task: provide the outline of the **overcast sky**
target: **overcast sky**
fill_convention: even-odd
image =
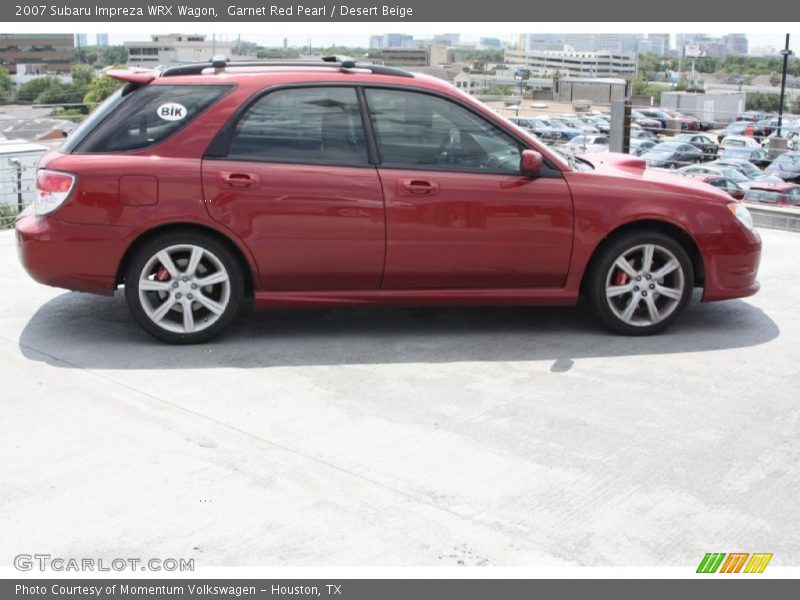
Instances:
[[[290,46],[305,46],[310,38],[313,45],[318,46],[338,45],[367,47],[370,34],[354,33],[331,34],[322,32],[315,32],[310,34],[289,32],[286,35]],[[785,41],[785,34],[772,34],[760,33],[747,35],[750,47],[772,46],[776,48],[783,48]],[[506,41],[515,41],[519,33],[513,32],[492,30],[492,24],[485,24],[485,32],[479,35],[471,33],[462,33],[461,38],[463,42],[478,41],[478,37],[496,37]],[[284,34],[266,34],[250,33],[244,28],[241,33],[243,40],[252,41],[264,46],[282,46]],[[430,38],[429,28],[415,31],[413,24],[405,25],[401,24],[390,29],[375,31],[374,34],[394,32],[411,34],[419,38]],[[120,44],[126,41],[145,41],[150,39],[150,34],[133,34],[111,33],[109,37],[111,44]],[[790,46],[796,54],[800,51],[800,33],[792,36]],[[200,26],[191,31],[184,31],[184,33],[203,33],[211,37],[211,32]],[[236,38],[236,34],[218,34],[218,39],[231,40]],[[448,24],[442,24],[441,32],[454,31],[454,27],[448,28]],[[175,26],[165,25],[160,33],[167,33]],[[89,34],[89,43],[94,43],[93,34]],[[655,30],[656,25],[648,28]],[[721,35],[718,31],[713,35]],[[675,42],[673,33],[673,48]]]

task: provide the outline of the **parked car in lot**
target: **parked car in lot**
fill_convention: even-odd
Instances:
[[[700,121],[695,117],[686,115],[668,108],[661,108],[662,112],[666,113],[671,119],[680,121],[682,130],[695,131],[700,131]]]
[[[583,132],[580,128],[573,127],[555,118],[547,117],[537,117],[558,132],[559,137],[559,141],[567,142],[575,137],[583,134]]]
[[[589,125],[596,127],[599,132],[602,133],[608,134],[610,130],[610,124],[609,120],[603,117],[599,116],[585,116],[581,117],[581,121]]]
[[[590,134],[595,133],[599,133],[599,129],[594,125],[585,123],[580,119],[575,117],[559,116],[560,117],[551,118],[551,122],[554,119],[566,125],[566,126],[578,129],[584,133]]]
[[[756,147],[748,146],[739,147],[730,145],[725,147],[724,156],[726,159],[735,158],[742,159],[747,161],[758,167],[766,167],[772,162],[769,158],[767,151],[760,146]]]
[[[661,109],[651,108],[640,108],[636,112],[641,115],[641,118],[647,118],[655,120],[659,123],[659,129],[666,129],[668,125],[669,121],[672,117]]]
[[[722,155],[730,148],[746,148],[757,149],[761,148],[759,142],[753,137],[742,135],[729,135],[720,140],[718,154]]]
[[[646,115],[641,111],[635,109],[631,111],[631,118],[633,123],[637,124],[646,130],[657,132],[662,131],[665,127],[661,120]]]
[[[698,148],[686,143],[669,141],[659,143],[642,156],[646,161],[648,166],[675,169],[688,164],[702,162],[703,154]]]
[[[800,207],[800,185],[785,183],[759,183],[752,186],[747,191],[744,197],[745,201],[754,203],[769,204],[777,206],[785,206]]]
[[[733,122],[719,132],[718,138],[721,144],[726,138],[733,136],[744,137],[745,136],[758,141],[764,136],[763,130],[760,130],[755,122],[749,122],[741,121],[739,122]]]
[[[652,140],[648,139],[636,138],[631,138],[629,146],[629,153],[636,156],[641,156],[653,148],[657,144]]]
[[[701,181],[714,187],[721,189],[733,198],[740,200],[745,197],[745,189],[741,187],[738,183],[731,179],[723,176],[711,175],[693,175],[692,177],[698,181]]]
[[[575,153],[582,154],[602,152],[609,152],[609,140],[608,136],[597,134],[589,134],[577,136],[570,140],[565,146],[565,150]]]
[[[637,127],[632,126],[630,130],[630,135],[631,139],[645,139],[654,141],[658,141],[658,135],[653,132],[649,130]]]
[[[745,190],[755,182],[745,176],[737,168],[711,163],[699,165],[689,165],[681,168],[676,171],[678,174],[696,177],[697,176],[710,176],[728,179],[736,183]]]
[[[757,111],[747,111],[737,115],[734,122],[757,122],[766,119],[770,118],[772,115],[763,112]]]
[[[646,169],[641,158],[609,153],[564,159],[468,94],[441,80],[388,67],[345,62],[259,62],[236,64],[217,57],[210,63],[182,65],[159,71],[110,71],[123,84],[68,137],[59,149],[46,154],[38,167],[36,200],[16,221],[17,252],[26,271],[43,284],[108,295],[121,285],[133,317],[149,334],[172,343],[198,343],[212,338],[232,322],[246,297],[258,308],[460,304],[575,305],[581,296],[608,327],[625,335],[654,334],[673,324],[698,285],[706,302],[755,294],[761,243],[747,208],[711,186]]]
[[[796,151],[783,153],[777,158],[765,169],[765,173],[777,176],[786,181],[800,181],[800,152]]]
[[[741,172],[746,177],[751,180],[756,180],[761,177],[765,177],[765,173],[755,165],[746,159],[735,158],[727,155],[723,158],[718,159],[707,164],[712,167],[728,167],[733,168]]]
[[[687,143],[699,149],[703,154],[703,158],[706,160],[711,160],[717,156],[719,146],[717,142],[708,135],[700,133],[686,133],[684,134],[680,134],[672,138],[673,141]]]
[[[519,117],[508,117],[509,121],[534,134],[540,139],[546,142],[553,142],[558,141],[562,138],[559,130],[551,126],[550,124],[538,119]]]

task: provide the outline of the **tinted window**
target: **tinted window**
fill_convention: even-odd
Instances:
[[[354,89],[341,87],[313,87],[307,88],[279,90],[267,94],[255,102],[239,120],[233,134],[228,154],[229,158],[266,161],[353,165],[368,164],[367,149],[357,96]]]
[[[383,166],[497,172],[519,172],[521,146],[506,134],[477,115],[450,101],[426,94],[393,90],[366,90]]]
[[[232,88],[228,86],[208,85],[149,85],[141,89],[108,118],[77,147],[79,152],[110,152],[136,150],[161,142],[184,127]]]

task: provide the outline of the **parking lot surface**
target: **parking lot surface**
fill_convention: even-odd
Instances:
[[[674,328],[658,337],[633,339],[607,333],[581,309],[484,308],[319,310],[248,313],[224,336],[204,346],[170,347],[148,337],[130,319],[122,296],[98,297],[44,287],[32,281],[18,265],[12,233],[0,232],[0,374],[2,381],[0,488],[0,566],[9,566],[21,552],[78,557],[194,557],[197,567],[276,565],[696,565],[707,551],[773,551],[772,565],[800,565],[800,311],[800,234],[763,229],[762,292],[751,298],[712,304],[693,303]]]

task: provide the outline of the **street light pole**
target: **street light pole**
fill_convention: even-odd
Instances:
[[[789,47],[790,34],[786,34],[785,48],[780,52],[783,56],[783,63],[781,87],[781,91],[779,103],[779,111],[777,128],[778,130],[777,136],[782,138],[782,121],[784,106],[784,101],[786,82],[788,59],[792,53]]]

